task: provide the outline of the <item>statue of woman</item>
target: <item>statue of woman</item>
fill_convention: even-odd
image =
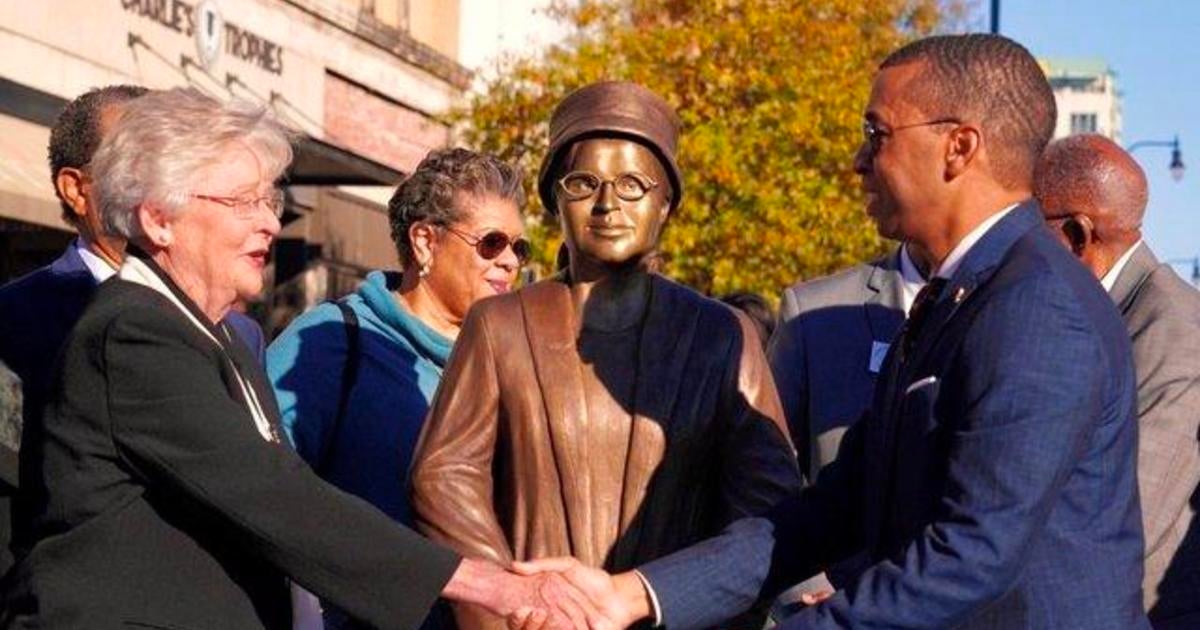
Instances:
[[[743,315],[647,269],[669,216],[682,199],[682,179],[675,158],[679,120],[667,103],[644,87],[624,81],[589,84],[562,100],[551,118],[549,150],[538,176],[541,202],[560,222],[569,258],[566,272],[511,293],[483,300],[468,315],[419,443],[412,472],[413,505],[420,530],[466,555],[502,562],[568,555],[611,572],[626,570],[710,536],[736,518],[761,513],[800,487],[800,477],[773,382],[752,323]],[[455,611],[460,628],[502,627],[501,620],[464,605]]]

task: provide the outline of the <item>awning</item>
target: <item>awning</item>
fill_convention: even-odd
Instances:
[[[385,165],[347,151],[329,143],[309,137],[305,137],[296,142],[294,159],[288,174],[289,184],[326,186],[331,185],[376,185],[395,186],[403,179],[404,173]]]
[[[0,143],[2,162],[16,161],[31,156],[30,168],[0,165],[4,172],[0,185],[6,190],[10,188],[9,178],[24,179],[28,174],[34,176],[19,189],[24,194],[40,189],[44,194],[33,199],[49,199],[54,207],[52,215],[56,217],[60,211],[48,178],[45,153],[48,143],[49,129],[57,115],[67,103],[65,99],[0,78]],[[290,183],[300,185],[378,185],[395,186],[403,179],[404,173],[390,167],[315,138],[304,136],[295,145],[294,160],[288,174]],[[10,207],[16,212],[7,194],[0,197],[6,207],[0,207],[0,216],[7,216]],[[52,227],[64,228],[65,224],[55,219]],[[10,121],[21,125],[21,129],[10,130]],[[28,214],[36,211],[24,207],[21,212]],[[41,133],[32,139],[30,133]]]
[[[61,208],[52,188],[46,154],[49,138],[49,129],[41,125],[0,113],[0,194],[0,217],[65,231],[71,229],[61,218]]]

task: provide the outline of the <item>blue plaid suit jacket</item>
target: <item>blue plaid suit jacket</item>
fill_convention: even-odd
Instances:
[[[766,518],[738,520],[719,537],[641,567],[661,605],[664,623],[672,629],[711,626],[772,591],[864,548],[876,564],[834,597],[785,621],[784,628],[995,628],[1114,629],[1147,628],[1140,590],[1143,545],[1136,474],[1137,426],[1130,345],[1118,313],[1100,285],[1046,230],[1037,206],[1027,202],[999,221],[969,252],[936,303],[909,356],[900,362],[893,345],[868,415],[847,434],[837,460],[823,471],[816,484]]]

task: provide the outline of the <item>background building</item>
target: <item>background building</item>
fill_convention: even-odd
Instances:
[[[460,22],[459,61],[483,78],[493,77],[504,57],[515,54],[523,54],[558,42],[569,34],[567,26],[557,21],[548,12],[553,0],[459,0],[463,18]]]
[[[1055,138],[1080,133],[1098,133],[1120,143],[1122,124],[1121,93],[1116,89],[1115,74],[1105,61],[1098,59],[1049,59],[1041,61],[1055,95],[1058,111],[1058,117],[1055,130]]]
[[[249,306],[270,330],[313,303],[349,290],[367,268],[397,266],[385,212],[391,190],[431,148],[447,145],[451,133],[437,118],[468,88],[472,74],[459,63],[461,4],[454,0],[57,0],[0,3],[0,151],[0,283],[56,258],[74,235],[64,221],[49,178],[46,153],[50,125],[66,102],[90,88],[115,83],[141,84],[153,88],[191,86],[222,99],[238,97],[265,104],[302,133],[287,184],[288,208],[273,257],[263,303]]]

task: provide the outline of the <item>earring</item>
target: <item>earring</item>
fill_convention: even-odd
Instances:
[[[428,277],[432,265],[432,261],[426,261],[420,265],[418,274],[420,278]]]

